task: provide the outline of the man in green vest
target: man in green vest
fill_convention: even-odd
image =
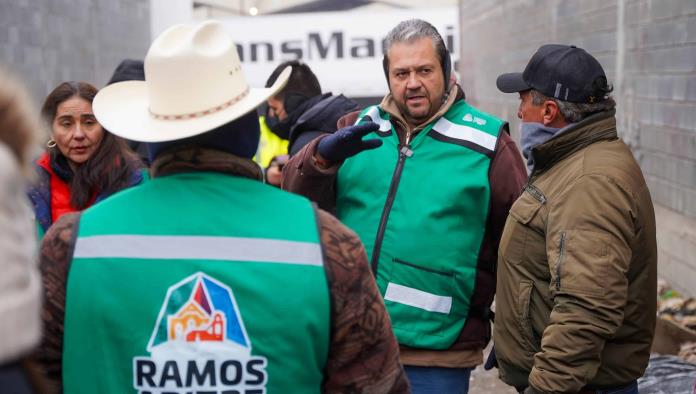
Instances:
[[[336,214],[340,220],[357,232],[367,249],[373,273],[390,315],[393,328],[401,347],[401,357],[414,393],[467,393],[470,372],[482,359],[482,350],[490,339],[490,307],[495,290],[495,273],[498,244],[508,210],[519,194],[527,175],[518,150],[508,133],[507,123],[468,104],[461,89],[454,81],[449,55],[441,36],[433,26],[421,20],[410,20],[399,24],[388,34],[385,43],[384,71],[391,91],[380,104],[346,116],[338,122],[340,126],[354,124],[332,134],[317,138],[291,159],[284,169],[283,188],[309,197]]]
[[[398,360],[398,347],[376,285],[370,278],[366,255],[358,237],[328,214],[315,208],[307,199],[263,184],[260,168],[251,160],[259,142],[259,122],[253,109],[284,85],[289,69],[268,89],[249,88],[242,70],[235,46],[219,23],[207,22],[197,25],[180,25],[170,28],[154,41],[145,60],[146,81],[116,83],[103,89],[94,100],[94,112],[102,125],[121,137],[148,143],[153,181],[112,197],[77,215],[67,215],[45,235],[41,256],[46,303],[43,314],[47,334],[38,356],[53,382],[67,393],[241,393],[408,392],[408,383]]]

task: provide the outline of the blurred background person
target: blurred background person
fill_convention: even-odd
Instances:
[[[128,148],[123,140],[104,130],[94,116],[92,109],[92,101],[98,90],[87,82],[64,82],[57,86],[46,98],[41,109],[41,117],[50,130],[50,138],[46,145],[46,151],[40,156],[35,165],[39,180],[28,190],[41,235],[63,214],[82,210],[120,190],[141,183],[143,179],[142,163]]]
[[[284,154],[273,157],[273,158],[266,169],[265,174],[265,179],[268,184],[275,186],[280,187],[281,182],[282,178],[282,170],[284,166],[287,162],[289,158],[289,154]]]
[[[264,179],[271,185],[279,187],[280,185],[282,167],[288,159],[288,149],[289,141],[275,134],[269,127],[266,122],[266,115],[268,112],[268,106],[264,105],[257,110],[259,112],[260,138],[257,152],[253,159],[264,169]]]
[[[31,147],[34,143],[37,126],[25,89],[0,72],[0,120],[0,225],[2,229],[0,239],[0,317],[0,390],[4,393],[22,393],[43,392],[33,377],[29,364],[23,359],[39,341],[41,332],[40,313],[40,281],[36,258],[36,235],[32,226],[32,214],[24,191]]]
[[[292,156],[313,139],[322,134],[336,132],[338,120],[344,115],[359,109],[358,103],[341,95],[334,96],[331,92],[322,94],[319,81],[308,65],[296,60],[281,63],[271,74],[266,83],[267,87],[272,86],[282,71],[288,66],[292,68],[291,76],[286,86],[277,94],[268,99],[268,109],[265,120],[271,130],[280,137],[289,140],[288,154]],[[267,182],[275,185],[279,185],[281,169],[288,157],[279,157],[268,168],[266,172]]]
[[[264,168],[268,168],[275,157],[287,154],[289,141],[275,134],[269,127],[266,122],[266,116],[268,109],[267,104],[258,109],[259,114],[260,134],[260,139],[258,149],[254,159],[258,164]]]

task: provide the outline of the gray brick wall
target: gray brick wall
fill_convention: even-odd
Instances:
[[[124,58],[144,58],[150,42],[150,20],[149,1],[145,0],[0,0],[0,65],[19,75],[29,88],[35,102],[39,104],[58,83],[69,80],[85,80],[100,88],[107,82],[117,64]]]
[[[494,1],[460,0],[461,39],[459,72],[469,100],[483,109],[510,120],[514,138],[518,139],[516,110],[518,102],[516,95],[501,94],[495,87],[495,79],[502,72],[521,71],[535,50],[544,43],[559,43],[574,44],[586,49],[598,58],[615,87],[619,133],[631,147],[643,170],[657,208],[658,244],[660,251],[660,272],[684,291],[695,294],[696,254],[696,0],[502,0]]]

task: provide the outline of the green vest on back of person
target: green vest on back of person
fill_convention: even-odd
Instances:
[[[330,328],[330,303],[315,212],[309,201],[252,180],[215,173],[188,173],[157,178],[141,186],[122,192],[87,210],[82,214],[67,287],[63,364],[63,380],[65,393],[284,393],[319,393],[328,352]]]
[[[447,349],[457,338],[469,314],[476,276],[478,257],[488,218],[490,188],[488,180],[488,170],[499,132],[504,122],[472,107],[461,99],[441,118],[427,126],[405,147],[399,146],[399,140],[386,112],[377,106],[369,107],[360,114],[358,123],[369,120],[380,124],[380,129],[364,138],[380,138],[385,142],[379,148],[362,152],[346,161],[339,170],[337,184],[337,217],[359,235],[367,250],[397,338],[400,344],[418,348]]]

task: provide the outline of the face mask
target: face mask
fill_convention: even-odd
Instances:
[[[267,127],[272,130],[277,124],[279,121],[278,117],[267,114],[265,116],[265,122]]]
[[[534,160],[531,152],[533,148],[551,139],[560,129],[558,128],[547,127],[540,123],[534,122],[521,122],[519,127],[520,133],[520,141],[521,143],[523,156],[527,159],[527,166],[529,171],[531,172],[534,166]]]
[[[272,116],[274,117],[268,117],[266,122],[269,127],[271,131],[279,137],[286,140],[289,139],[291,124],[288,117],[283,120],[279,120],[278,117]]]
[[[285,122],[280,120],[278,116],[270,114],[270,108],[267,108],[265,116],[265,122],[269,129],[275,134],[279,137],[283,139],[289,139],[289,134],[290,126],[289,122]],[[286,117],[285,121],[289,120]]]

